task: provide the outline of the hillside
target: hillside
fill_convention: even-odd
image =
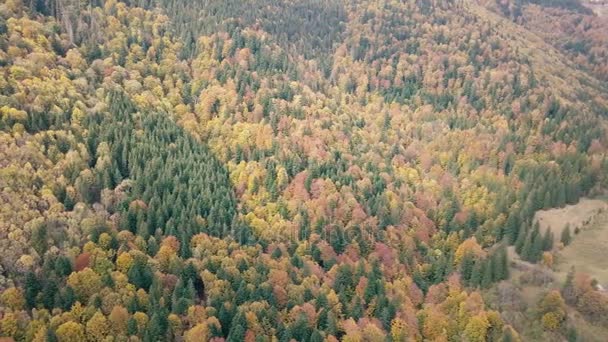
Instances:
[[[0,4],[0,248],[0,335],[18,341],[104,341],[109,339],[141,341],[337,341],[512,341],[569,339],[587,326],[606,324],[608,300],[583,273],[563,288],[579,292],[540,291],[537,305],[511,307],[496,293],[509,284],[510,263],[506,247],[513,245],[521,259],[547,269],[560,248],[533,221],[537,211],[563,207],[606,188],[608,95],[601,47],[569,53],[560,40],[567,33],[543,34],[534,20],[523,22],[493,4],[456,1],[229,0],[35,1],[8,0]],[[566,304],[577,303],[582,319],[566,315]],[[587,11],[558,7],[569,15],[593,18]],[[537,4],[525,4],[522,15],[544,10]]]

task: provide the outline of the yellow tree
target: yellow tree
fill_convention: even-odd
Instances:
[[[61,324],[56,331],[56,334],[59,342],[82,342],[86,340],[85,330],[82,324],[71,321]]]
[[[86,267],[81,271],[72,273],[68,278],[67,282],[69,286],[73,288],[77,296],[86,303],[90,296],[100,291],[102,287],[101,277],[90,268]]]
[[[0,296],[0,301],[4,306],[9,308],[14,311],[20,310],[25,306],[25,301],[22,290],[18,288],[13,287],[5,290]]]
[[[103,341],[109,333],[110,328],[109,323],[105,316],[99,311],[97,311],[86,324],[86,329],[87,339],[92,342]]]

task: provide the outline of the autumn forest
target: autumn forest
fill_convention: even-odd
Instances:
[[[0,341],[74,342],[89,341],[375,341],[605,341],[608,336],[608,297],[594,275],[572,269],[564,279],[548,280],[566,247],[577,240],[578,226],[557,233],[538,224],[537,212],[576,205],[582,198],[604,196],[608,181],[608,20],[574,0],[196,0],[0,0]],[[530,291],[530,284],[542,284],[540,291]]]

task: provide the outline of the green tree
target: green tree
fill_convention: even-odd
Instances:
[[[561,235],[560,240],[564,246],[566,246],[570,244],[572,240],[570,228],[570,226],[568,223],[562,231]]]

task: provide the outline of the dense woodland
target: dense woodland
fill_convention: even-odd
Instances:
[[[516,17],[492,3],[486,7],[464,1],[176,0],[62,0],[6,0],[0,3],[0,274],[0,335],[18,341],[414,341],[524,341],[530,330],[544,340],[570,339],[579,333],[566,314],[567,304],[598,325],[607,324],[608,302],[588,276],[572,273],[562,290],[544,293],[535,307],[526,308],[513,301],[509,286],[509,245],[525,260],[549,266],[556,238],[540,231],[532,219],[537,210],[564,206],[606,187],[608,166],[605,117],[608,112],[605,41],[597,38],[607,31],[588,12],[556,7],[546,15],[566,15],[562,29],[533,40],[517,31],[544,25],[533,18],[540,5],[526,3]],[[578,31],[583,45],[562,38]],[[557,238],[567,245],[571,236]]]

